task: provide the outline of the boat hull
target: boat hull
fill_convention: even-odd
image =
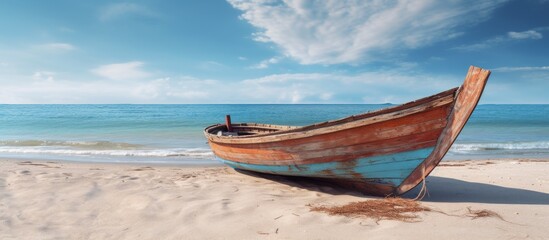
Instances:
[[[477,103],[490,72],[472,66],[464,84],[459,90],[456,88],[425,98],[398,106],[342,119],[303,127],[285,127],[257,124],[232,124],[235,131],[243,133],[260,129],[263,132],[241,136],[218,136],[217,133],[227,128],[223,125],[214,125],[206,128],[205,133],[213,152],[220,161],[234,168],[272,174],[329,179],[347,183],[367,193],[381,195],[399,195],[411,189],[427,176],[443,157],[463,127]]]
[[[236,169],[239,169],[264,173],[291,176],[311,177],[346,180],[351,181],[369,182],[377,184],[386,184],[396,186],[400,185],[408,175],[410,175],[414,169],[430,155],[434,148],[430,147],[410,151],[360,158],[348,161],[332,162],[314,163],[295,165],[275,165],[253,164],[239,162],[217,158],[222,162]]]

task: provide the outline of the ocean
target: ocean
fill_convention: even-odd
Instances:
[[[247,122],[268,123],[284,125],[306,125],[391,106],[387,104],[305,105],[264,104],[226,105],[221,104],[207,105],[129,105],[0,105],[0,158],[9,158],[63,160],[93,162],[118,162],[170,164],[217,164],[202,132],[203,128],[209,125],[224,122],[224,115],[230,114],[234,122]],[[549,105],[479,105],[444,160],[511,158],[549,158]]]

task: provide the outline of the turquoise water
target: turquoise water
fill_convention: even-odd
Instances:
[[[0,105],[0,157],[54,159],[94,162],[139,162],[195,164],[214,164],[213,156],[202,133],[203,128],[209,125],[223,122],[225,114],[231,114],[233,122],[253,122],[289,125],[306,125],[347,116],[390,106],[361,104],[353,105],[269,105],[260,104],[256,105]],[[479,105],[460,136],[445,159],[494,158],[517,158],[524,157],[549,158],[549,105]]]

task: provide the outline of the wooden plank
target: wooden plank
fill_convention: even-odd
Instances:
[[[236,153],[243,152],[254,153],[260,154],[266,149],[273,152],[265,152],[264,155],[277,155],[277,160],[296,159],[285,153],[295,153],[307,151],[316,151],[327,150],[335,148],[385,140],[397,137],[402,137],[407,135],[419,133],[441,128],[446,125],[446,116],[450,108],[444,107],[440,107],[431,110],[423,115],[418,114],[412,115],[395,120],[364,126],[360,128],[348,129],[339,132],[305,138],[272,143],[232,145],[230,144],[214,143],[223,146],[218,148],[211,146],[215,153],[222,154],[218,151],[226,151]]]
[[[397,189],[395,193],[402,194],[408,191],[420,183],[423,179],[427,177],[430,173],[438,164],[447,152],[462,130],[479,101],[490,74],[490,70],[486,70],[477,67],[471,66],[464,82],[460,88],[452,111],[449,117],[448,124],[437,141],[437,146],[433,152],[421,165],[417,167]]]
[[[291,153],[283,150],[261,149],[236,148],[229,145],[220,145],[216,143],[210,143],[215,154],[224,159],[246,163],[273,165],[296,164],[318,163],[323,162],[352,160],[362,157],[394,153],[424,147],[434,146],[438,137],[443,129],[439,128],[422,133],[417,133],[390,139],[386,139],[365,143],[322,150],[298,152]]]
[[[226,122],[225,124],[228,132],[233,132],[232,123],[231,124],[231,119],[230,115],[226,115],[225,122]]]

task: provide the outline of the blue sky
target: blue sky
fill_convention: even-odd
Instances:
[[[549,0],[423,1],[334,0],[318,1],[258,1],[86,1],[52,0],[48,1],[0,1],[0,103],[387,103],[400,103],[436,93],[461,84],[470,64],[494,71],[480,103],[548,103],[549,75]]]

